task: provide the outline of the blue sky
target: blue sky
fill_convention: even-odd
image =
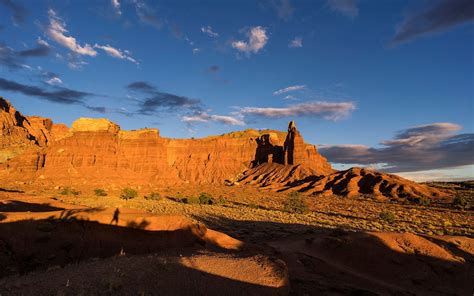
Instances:
[[[41,115],[69,125],[78,117],[107,117],[128,129],[156,126],[165,137],[200,137],[248,128],[267,128],[284,130],[289,120],[295,120],[307,142],[321,145],[320,151],[341,168],[352,164],[374,166],[390,172],[411,172],[410,178],[416,172],[452,178],[474,177],[474,114],[473,2],[465,0],[419,1],[369,1],[341,0],[315,1],[272,0],[264,1],[173,1],[129,0],[77,1],[26,1],[0,0],[0,94],[10,100],[18,110],[28,115]]]

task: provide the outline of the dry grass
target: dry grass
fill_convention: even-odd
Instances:
[[[474,217],[471,211],[433,204],[429,205],[422,205],[408,201],[398,202],[383,202],[366,195],[354,198],[340,198],[336,196],[330,196],[306,197],[308,212],[304,214],[296,212],[288,212],[285,208],[285,204],[288,200],[288,194],[261,190],[248,186],[237,186],[233,187],[208,185],[198,186],[181,186],[178,190],[171,188],[156,188],[147,193],[144,189],[139,191],[140,195],[146,196],[151,192],[156,192],[161,196],[161,200],[153,200],[140,197],[125,201],[120,198],[121,190],[108,190],[109,197],[96,197],[93,193],[87,194],[83,193],[80,197],[66,196],[59,197],[64,201],[93,207],[102,206],[115,207],[119,206],[143,210],[156,214],[183,215],[195,221],[204,223],[211,228],[224,231],[239,238],[256,237],[270,235],[277,233],[284,235],[296,231],[306,225],[357,230],[409,232],[423,234],[452,234],[474,236]],[[248,230],[221,222],[225,220],[271,222],[284,223],[293,225],[291,230],[275,229],[271,231],[254,229],[250,225]],[[196,197],[196,202],[203,191],[213,198],[213,203],[180,203],[181,198]],[[385,211],[392,213],[397,217],[393,223],[380,219],[379,213]]]

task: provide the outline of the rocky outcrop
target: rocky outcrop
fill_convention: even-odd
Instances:
[[[426,185],[413,182],[395,175],[383,173],[368,169],[360,168],[352,168],[348,170],[335,172],[330,174],[321,176],[315,175],[304,167],[299,165],[295,166],[275,165],[265,164],[244,172],[239,180],[239,184],[249,184],[266,189],[283,192],[291,192],[296,191],[308,195],[312,195],[316,196],[321,195],[327,196],[336,195],[350,197],[369,195],[381,198],[391,198],[389,199],[426,197],[433,198],[444,197],[446,194],[432,187]]]
[[[255,160],[253,162],[253,167],[257,167],[259,165],[269,163],[275,163],[289,166],[298,165],[304,167],[305,171],[310,172],[314,175],[326,175],[334,172],[331,166],[324,157],[317,152],[316,146],[305,143],[303,138],[296,128],[294,121],[291,121],[288,126],[288,132],[285,136],[284,142],[282,142],[275,133],[264,134],[256,139],[257,145]]]
[[[36,116],[28,117],[24,116],[13,107],[10,102],[1,97],[0,98],[0,163],[4,162],[22,153],[29,148],[34,148],[45,147],[50,139],[50,131],[52,127],[52,121],[49,119]]]

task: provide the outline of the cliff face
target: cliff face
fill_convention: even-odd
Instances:
[[[45,147],[51,139],[50,132],[52,128],[52,121],[49,119],[36,116],[26,117],[16,110],[8,101],[1,97],[0,98],[0,164],[22,153],[27,149]]]
[[[122,131],[118,125],[106,119],[81,118],[73,123],[70,130],[63,125],[55,125],[49,120],[36,117],[35,121],[38,128],[17,137],[24,139],[30,135],[38,135],[43,132],[44,140],[29,144],[29,149],[23,149],[22,154],[7,163],[8,177],[29,182],[33,181],[50,184],[147,184],[170,185],[182,183],[190,183],[194,184],[209,183],[223,184],[225,180],[234,180],[239,174],[263,161],[271,162],[274,155],[277,162],[284,163],[283,148],[286,134],[281,132],[249,130],[200,139],[173,139],[160,137],[158,129],[145,129],[134,131]],[[328,162],[318,154],[314,145],[305,144],[300,136],[297,148],[303,150],[299,159],[307,160],[308,172],[320,175],[333,171]],[[267,149],[264,139],[272,139],[276,153]],[[19,122],[11,122],[15,129],[20,128]]]

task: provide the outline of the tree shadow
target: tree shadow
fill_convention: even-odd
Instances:
[[[1,203],[0,201],[0,212],[47,212],[64,210],[64,208],[55,207],[48,204],[41,204],[24,202],[20,201],[12,200],[13,201],[9,201],[6,203]]]
[[[192,217],[210,228],[220,230],[247,243],[265,245],[271,249],[284,259],[289,269],[291,289],[293,295],[444,295],[448,294],[469,295],[474,291],[474,256],[455,245],[439,238],[402,233],[371,233],[341,229],[335,229],[292,223],[252,221],[242,221],[220,217]],[[468,238],[464,238],[467,246],[473,242]]]
[[[15,193],[24,193],[24,191],[20,190],[12,189],[0,188],[0,192],[4,192]]]

